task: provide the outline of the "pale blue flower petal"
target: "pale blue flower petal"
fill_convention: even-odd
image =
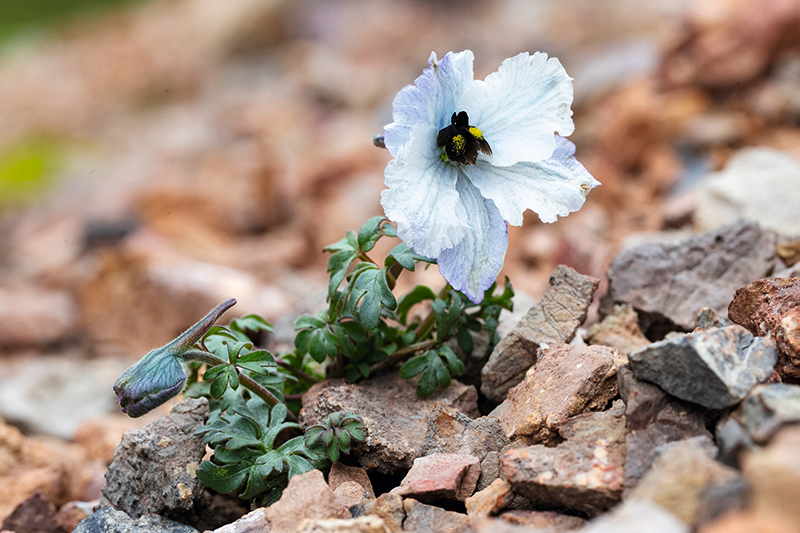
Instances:
[[[385,127],[384,142],[391,155],[397,157],[398,149],[408,142],[413,126],[422,123],[435,127],[436,132],[449,124],[452,113],[460,110],[456,108],[461,97],[473,81],[473,57],[472,51],[467,50],[457,53],[449,52],[439,61],[434,51],[431,55],[429,61],[430,66],[415,80],[415,84],[404,87],[395,98],[393,105],[393,122]],[[434,133],[433,144],[437,136]]]
[[[492,156],[481,155],[480,158],[497,166],[510,166],[522,161],[535,162],[548,159],[555,149],[554,134],[570,135],[574,129],[570,107],[573,99],[572,81],[556,58],[548,59],[546,54],[538,52],[532,55],[523,53],[504,61],[497,72],[491,74],[483,81],[476,79],[460,100],[459,107],[468,113],[470,124],[480,129],[492,150]]]
[[[522,162],[510,167],[498,167],[481,160],[475,165],[462,167],[462,169],[484,197],[493,200],[504,219],[513,225],[521,225],[523,221],[523,212],[528,208],[537,213],[543,222],[555,222],[558,216],[566,216],[571,212],[579,210],[583,204],[587,193],[599,184],[574,157],[575,146],[564,137],[554,136],[556,148],[551,158],[537,163]]]
[[[459,244],[452,248],[443,251],[437,258],[440,273],[453,287],[468,296],[471,301],[478,303],[483,299],[484,293],[495,281],[502,267],[508,243],[507,225],[492,201],[484,199],[477,188],[472,185],[464,175],[460,173],[456,188],[469,214],[470,228]]]
[[[389,188],[381,192],[381,203],[387,217],[397,224],[398,236],[417,253],[429,257],[436,257],[445,249],[454,247],[462,240],[468,229],[468,213],[456,190],[457,168],[441,161],[440,151],[435,142],[437,131],[434,126],[419,124],[412,129],[409,141],[399,149],[398,156],[389,163],[385,171],[385,183]]]

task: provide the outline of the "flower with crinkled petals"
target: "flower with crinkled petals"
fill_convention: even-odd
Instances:
[[[473,80],[473,53],[468,50],[458,53],[448,52],[440,61],[433,52],[429,60],[430,65],[414,83],[400,90],[393,103],[393,122],[385,127],[384,143],[394,159],[387,165],[381,203],[388,218],[397,224],[399,237],[418,254],[436,259],[443,277],[477,304],[498,276],[508,244],[507,224],[522,225],[524,211],[531,208],[543,222],[551,222],[581,208],[588,192],[599,184],[574,157],[575,146],[564,137],[574,132],[571,107],[573,96],[572,81],[557,59],[542,53],[523,53],[503,61],[498,71],[481,80]]]

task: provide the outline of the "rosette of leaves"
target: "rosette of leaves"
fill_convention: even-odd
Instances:
[[[359,416],[351,412],[340,412],[331,414],[318,424],[306,428],[304,439],[307,448],[323,448],[331,462],[337,462],[340,453],[346,454],[350,453],[350,446],[353,441],[364,441],[366,434],[366,428]]]
[[[203,441],[215,451],[211,459],[203,462],[196,475],[204,484],[221,493],[237,491],[240,498],[254,501],[260,505],[270,504],[278,500],[290,477],[327,466],[327,458],[324,454],[306,446],[298,424],[286,421],[288,411],[285,405],[280,403],[271,407],[256,397],[243,403],[233,404],[213,421],[198,429],[196,433],[203,436]]]

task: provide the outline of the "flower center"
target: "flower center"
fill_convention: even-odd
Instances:
[[[484,138],[482,132],[476,127],[469,125],[469,119],[466,111],[461,111],[452,115],[451,124],[439,131],[437,137],[437,145],[442,148],[447,159],[455,164],[472,165],[476,164],[479,151],[490,156],[492,151],[488,143]]]

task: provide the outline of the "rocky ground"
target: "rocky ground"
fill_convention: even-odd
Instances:
[[[163,0],[67,25],[6,46],[0,59],[0,433],[0,517],[3,529],[19,533],[72,531],[101,502],[115,504],[93,514],[77,531],[452,531],[609,531],[798,532],[800,381],[800,40],[798,0],[630,1],[372,2]],[[559,57],[575,79],[576,155],[601,182],[582,210],[548,226],[527,215],[523,228],[512,228],[504,272],[518,290],[516,313],[502,316],[503,339],[482,369],[425,401],[391,372],[354,385],[334,380],[314,387],[303,399],[302,423],[312,424],[331,411],[346,409],[362,414],[370,435],[325,478],[315,471],[293,479],[280,502],[264,510],[201,489],[192,471],[206,451],[189,436],[207,412],[202,402],[184,402],[134,421],[119,415],[110,386],[128,365],[154,346],[163,344],[223,299],[237,297],[237,313],[261,312],[277,326],[268,348],[279,352],[291,343],[294,318],[324,305],[326,257],[319,250],[380,211],[379,200],[387,154],[369,141],[390,118],[391,97],[421,71],[432,48],[440,54],[469,47],[475,52],[478,78],[521,50],[543,50]],[[38,190],[7,186],[20,162],[38,161]],[[441,282],[435,269],[400,278],[399,290]]]

